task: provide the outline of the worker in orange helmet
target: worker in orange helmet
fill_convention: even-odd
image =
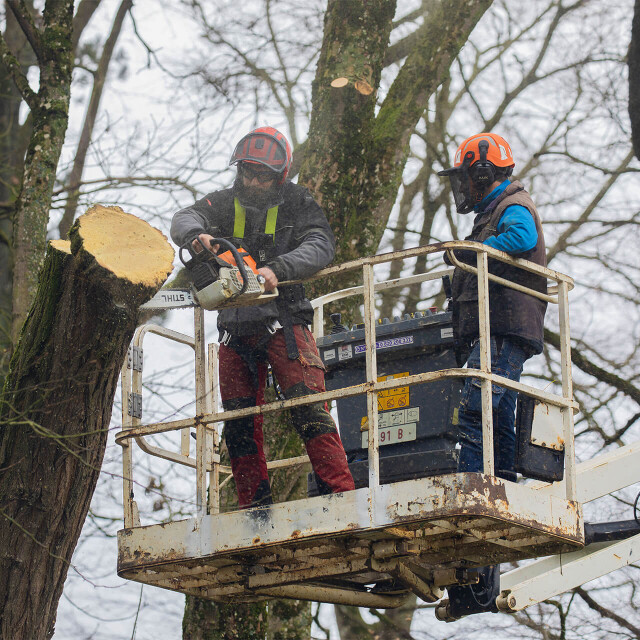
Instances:
[[[449,177],[457,211],[461,214],[476,213],[471,233],[465,240],[475,241],[503,251],[516,258],[523,258],[546,267],[546,252],[541,222],[533,201],[520,182],[510,180],[515,164],[510,146],[505,139],[494,133],[481,133],[468,138],[458,147],[452,168],[441,171],[439,175]],[[525,360],[543,350],[543,326],[546,304],[543,300],[491,281],[489,287],[490,309],[490,335],[492,372],[515,381],[519,381]],[[480,368],[477,276],[456,267],[452,282],[454,335],[461,365],[465,360],[468,368]],[[458,417],[461,449],[458,465],[458,471],[483,471],[480,378],[466,377]],[[493,384],[492,395],[496,475],[515,482],[515,413],[517,392]],[[545,278],[499,261],[489,260],[491,273],[542,293],[547,291]],[[471,257],[462,252],[455,252],[458,259],[475,262],[475,254]]]
[[[260,127],[245,135],[235,146],[229,164],[237,167],[237,175],[232,188],[213,192],[173,216],[171,237],[180,246],[193,240],[196,251],[200,244],[216,252],[219,245],[211,243],[215,237],[222,237],[247,250],[257,264],[259,274],[264,277],[266,292],[279,288],[277,299],[255,306],[223,309],[218,313],[220,392],[225,411],[262,405],[269,363],[285,399],[325,391],[324,368],[308,325],[314,315],[302,284],[279,286],[279,281],[305,279],[332,262],[335,250],[334,235],[322,210],[306,189],[287,180],[292,160],[291,148],[285,136],[273,127]],[[319,491],[323,494],[354,490],[354,484],[336,426],[324,402],[290,409],[294,427],[303,440],[314,470]],[[265,506],[272,502],[263,443],[263,416],[257,415],[226,421],[224,433],[241,507]]]

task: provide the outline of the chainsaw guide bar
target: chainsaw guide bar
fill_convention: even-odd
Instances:
[[[193,292],[189,289],[168,289],[166,290],[161,290],[148,301],[139,307],[142,309],[158,309],[160,310],[178,308],[189,308],[199,306],[194,296]]]

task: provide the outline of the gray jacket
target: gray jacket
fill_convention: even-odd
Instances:
[[[211,193],[190,206],[177,212],[172,219],[171,237],[178,246],[182,246],[201,233],[208,233],[215,237],[225,238],[246,249],[254,259],[259,267],[268,266],[273,270],[279,281],[303,279],[312,275],[329,264],[335,255],[335,239],[323,211],[306,189],[288,181],[284,186],[278,209],[275,231],[273,235],[265,233],[267,211],[247,207],[244,238],[234,238],[235,207],[233,188]],[[267,325],[279,318],[279,309],[274,301],[257,306],[222,310],[218,317],[218,327],[236,336],[249,335],[265,331]],[[280,295],[284,300],[295,324],[309,324],[312,319],[312,309],[302,286],[279,287]]]

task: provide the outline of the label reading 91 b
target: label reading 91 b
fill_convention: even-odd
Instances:
[[[383,412],[378,414],[378,433],[380,446],[408,441],[416,440],[417,424],[419,420],[420,410],[418,406],[409,408],[392,411]],[[368,431],[362,431],[362,448],[368,447]],[[363,422],[366,424],[366,417]]]
[[[389,445],[407,441],[416,440],[416,423],[409,423],[396,426],[391,426],[383,428],[379,428],[378,433],[379,446]],[[368,448],[368,431],[362,432],[362,448]]]

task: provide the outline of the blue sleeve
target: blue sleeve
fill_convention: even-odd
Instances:
[[[487,238],[484,243],[493,248],[504,251],[510,254],[519,254],[532,249],[536,246],[538,239],[538,235],[534,219],[532,215],[527,208],[520,205],[510,205],[504,212],[497,226],[498,235]]]

